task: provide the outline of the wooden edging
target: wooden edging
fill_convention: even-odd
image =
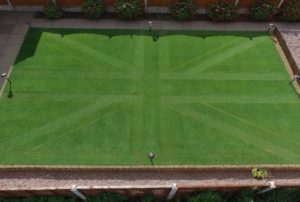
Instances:
[[[93,171],[150,171],[150,172],[159,170],[160,171],[204,171],[208,170],[213,171],[247,171],[253,168],[264,168],[272,170],[295,170],[300,171],[300,164],[255,164],[251,165],[174,165],[160,166],[160,165],[152,167],[153,166],[95,166],[73,165],[0,165],[0,171],[11,171],[15,170],[34,171]]]

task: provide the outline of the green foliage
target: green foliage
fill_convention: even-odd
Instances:
[[[62,18],[63,14],[62,8],[59,4],[52,1],[50,1],[44,8],[44,16],[48,19],[57,19]]]
[[[248,202],[253,201],[253,200],[255,197],[256,193],[256,189],[245,189],[243,190],[242,190],[236,194],[233,198],[234,198],[233,201],[236,202]]]
[[[131,20],[136,19],[142,15],[144,11],[144,7],[143,2],[142,0],[116,0],[116,11],[118,15],[121,19],[127,20]]]
[[[90,197],[88,198],[87,202],[123,202],[128,201],[126,196],[121,195],[117,193],[107,192],[105,192],[99,195],[100,196]]]
[[[260,168],[253,168],[252,170],[252,174],[255,179],[259,180],[263,179],[268,178],[269,174],[269,173],[266,169]]]
[[[283,189],[277,189],[267,192],[263,194],[257,195],[255,199],[255,202],[299,202],[300,200],[300,190],[295,188],[285,188]]]
[[[192,18],[195,15],[196,11],[196,6],[193,2],[192,0],[183,0],[174,3],[170,5],[170,9],[171,13],[174,17],[175,19],[180,20],[188,20]]]
[[[87,17],[92,19],[96,19],[102,17],[104,15],[105,9],[104,0],[86,0],[82,6],[82,10]]]
[[[222,199],[222,193],[220,192],[206,191],[202,191],[204,192],[200,192],[193,195],[187,199],[187,202],[213,202],[211,201],[216,202],[220,202],[224,201]]]
[[[236,8],[233,2],[216,1],[215,3],[211,4],[208,8],[208,16],[214,21],[218,21],[222,22],[227,21],[232,21],[237,15]]]
[[[252,6],[250,9],[250,17],[252,20],[259,21],[264,21],[268,20],[268,19],[271,15],[276,7],[275,5],[268,2],[268,0],[257,0]]]
[[[156,200],[154,196],[152,195],[147,195],[143,197],[139,200],[137,201],[142,202],[155,202]]]
[[[293,22],[295,22],[300,21],[300,0],[286,0],[286,1],[282,6],[279,13],[279,18],[284,21]]]

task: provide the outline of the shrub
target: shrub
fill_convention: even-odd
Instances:
[[[280,10],[279,14],[279,18],[284,21],[293,22],[299,21],[300,19],[300,0],[291,0],[287,1],[283,4],[281,9]]]
[[[121,19],[129,20],[136,19],[142,15],[144,11],[144,7],[143,2],[142,0],[116,0],[116,11],[118,15]]]
[[[215,3],[211,4],[208,8],[208,16],[214,21],[219,21],[223,22],[226,21],[230,21],[234,19],[237,16],[235,4],[230,2],[216,1]]]
[[[200,192],[189,197],[188,196],[187,202],[222,202],[222,193],[220,192],[206,191],[202,191],[204,192]]]
[[[50,1],[44,8],[44,16],[48,19],[57,19],[62,18],[63,14],[62,8],[59,4],[52,1]]]
[[[269,173],[266,169],[260,168],[253,168],[252,170],[252,174],[255,179],[259,180],[264,179],[269,177]]]
[[[247,188],[249,189],[244,189],[238,192],[235,196],[233,201],[236,202],[245,202],[256,201],[254,200],[256,195],[257,190],[253,188]]]
[[[257,0],[250,9],[250,17],[252,20],[259,21],[263,21],[268,20],[268,19],[271,15],[276,7],[274,4],[268,3],[268,1],[266,0]]]
[[[92,197],[89,197],[87,201],[90,202],[124,202],[128,201],[128,198],[125,196],[121,195],[117,193],[109,192],[104,192],[100,194],[100,195]]]
[[[176,2],[170,5],[170,9],[172,16],[174,16],[175,19],[180,20],[188,20],[192,18],[195,15],[196,11],[196,6],[193,2],[192,0],[181,0],[183,1]]]
[[[82,6],[82,9],[85,15],[89,18],[96,19],[102,17],[104,14],[105,9],[104,0],[86,0]]]

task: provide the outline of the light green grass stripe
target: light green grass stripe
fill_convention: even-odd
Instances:
[[[169,39],[167,38],[163,38],[159,41],[158,48],[158,54],[159,64],[158,62],[159,67],[159,71],[162,72],[167,72],[169,70],[170,62],[170,58]]]
[[[135,41],[135,51],[134,66],[140,68],[138,69],[142,71],[144,66],[145,56],[145,47],[144,49],[145,43],[145,38],[142,36],[138,36]]]
[[[288,78],[286,74],[282,73],[228,73],[224,72],[224,73],[217,72],[213,72],[205,73],[207,72],[202,72],[202,73],[190,75],[189,73],[188,75],[181,73],[161,73],[160,76],[161,79],[168,79],[173,80],[171,79],[178,80],[217,80],[215,81],[222,80],[251,80],[256,81],[254,80],[267,81],[278,81],[287,80],[288,82]]]
[[[271,96],[267,95],[263,96],[259,95],[252,96],[246,95],[184,95],[180,96],[167,96],[161,97],[161,101],[163,102],[176,103],[233,103],[245,103],[262,104],[266,103],[273,104],[282,104],[287,103],[291,104],[292,103],[299,104],[300,102],[300,101],[296,95],[285,95]]]
[[[139,80],[144,75],[140,72],[129,72],[131,73],[117,72],[112,71],[110,72],[105,72],[100,70],[98,71],[94,69],[95,70],[89,70],[83,66],[81,67],[83,68],[78,71],[77,71],[71,68],[61,67],[46,67],[45,69],[44,65],[41,70],[41,65],[37,66],[36,69],[32,68],[30,67],[32,66],[28,66],[24,67],[23,65],[17,67],[19,68],[15,70],[14,79],[23,78],[24,78],[24,74],[26,74],[26,79],[41,79],[39,78],[48,79],[81,79],[79,80],[88,79],[135,79]],[[59,74],[53,74],[54,71],[59,71]]]
[[[251,144],[251,145],[271,154],[282,158],[283,159],[289,159],[289,161],[294,162],[295,162],[299,159],[299,155],[291,151],[281,147],[277,145],[272,144],[270,141],[266,140],[263,139],[258,136],[255,136],[248,131],[245,131],[230,124],[230,125],[219,120],[215,117],[212,117],[208,114],[203,114],[196,111],[185,106],[185,107],[181,106],[177,106],[175,107],[173,106],[168,108],[184,116],[189,117],[200,122],[224,132],[226,134],[228,134],[241,140],[247,144]]]
[[[104,110],[109,109],[104,113],[110,113],[118,111],[126,106],[131,105],[127,103],[125,104],[112,104],[108,102],[100,102],[98,101],[81,109],[61,118],[54,121],[46,124],[26,133],[14,137],[6,140],[2,140],[1,145],[4,144],[6,148],[10,148],[4,151],[7,153],[19,147],[30,143],[38,138],[40,138],[49,134],[53,134],[73,125],[79,121],[85,119],[100,110]],[[2,154],[3,156],[3,151]]]
[[[199,73],[204,71],[215,65],[220,63],[228,59],[257,45],[264,41],[269,40],[269,38],[263,37],[259,37],[261,38],[257,38],[254,40],[250,40],[246,42],[240,44],[227,50],[224,52],[220,52],[219,54],[215,54],[215,55],[211,57],[206,60],[200,62],[193,66],[188,67],[185,74],[191,75]]]
[[[64,37],[64,38],[59,40],[59,39],[51,34],[48,34],[48,37],[62,44],[67,47],[69,47],[79,52],[83,55],[96,59],[111,65],[118,68],[118,69],[121,68],[126,71],[134,69],[132,65],[124,61],[114,57],[112,57],[95,49],[90,46],[81,43],[67,38],[68,37]]]
[[[42,93],[38,92],[40,93],[17,93],[15,97],[13,98],[17,101],[18,100],[22,101],[23,100],[36,100],[34,99],[43,100],[64,101],[68,102],[69,101],[95,101],[111,103],[130,103],[138,101],[139,98],[138,95],[111,95],[95,94],[75,93],[68,93],[62,92],[61,94],[55,93],[50,93],[52,94],[45,92],[46,93]]]

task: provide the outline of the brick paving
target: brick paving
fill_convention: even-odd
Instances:
[[[291,30],[283,31],[281,32],[284,39],[292,55],[292,56],[296,63],[299,69],[300,67],[300,24],[299,26],[299,30]]]

